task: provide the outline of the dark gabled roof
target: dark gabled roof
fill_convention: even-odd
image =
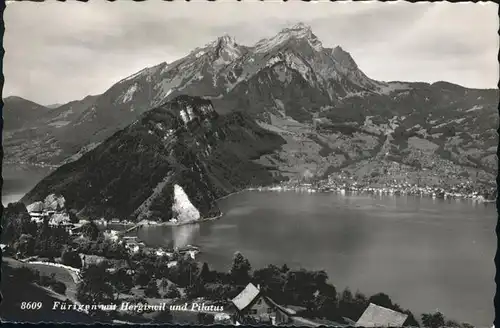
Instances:
[[[292,309],[282,306],[276,303],[275,301],[268,297],[265,297],[266,301],[280,310],[290,316],[292,316],[296,314],[296,311]]]

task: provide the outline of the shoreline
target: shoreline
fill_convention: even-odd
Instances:
[[[266,186],[254,188],[248,188],[242,191],[273,192],[285,192],[308,193],[318,193],[327,194],[331,193],[340,194],[359,194],[387,196],[410,196],[435,199],[443,199],[468,200],[481,203],[492,203],[496,202],[496,199],[488,199],[481,195],[441,192],[432,192],[428,191],[424,192],[413,192],[400,189],[379,187],[365,187],[361,189],[356,189],[352,190],[348,188],[331,188],[325,189],[309,186],[300,185],[293,187],[278,185]]]
[[[164,222],[153,221],[149,220],[142,220],[135,225],[135,226],[128,229],[129,230],[146,226],[179,226],[191,224],[198,224],[203,222],[214,221],[219,219],[225,214],[222,212],[218,215],[213,217],[203,218],[196,220],[189,221],[183,222],[178,222],[176,223],[168,221]]]
[[[223,200],[233,195],[245,192],[246,191],[250,191],[255,189],[248,187],[250,188],[246,188],[235,192],[230,193],[227,195],[221,197],[215,200],[217,202],[221,200]]]

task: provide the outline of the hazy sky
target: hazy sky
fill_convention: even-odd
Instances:
[[[5,85],[3,96],[17,95],[42,104],[62,103],[82,98],[89,94],[99,94],[121,79],[142,69],[165,61],[170,62],[211,41],[225,33],[232,35],[239,44],[250,45],[263,38],[273,36],[283,28],[301,22],[310,26],[326,48],[340,45],[350,53],[359,66],[369,77],[380,80],[435,81],[444,80],[471,87],[484,88],[496,88],[499,71],[497,56],[499,44],[497,32],[499,24],[496,3],[384,3],[380,2],[360,3],[308,3],[295,1],[281,2],[192,1],[188,3],[183,1],[167,2],[152,0],[142,2],[93,0],[87,3],[35,2],[9,2],[4,15],[6,29],[4,40],[5,55],[4,62]]]

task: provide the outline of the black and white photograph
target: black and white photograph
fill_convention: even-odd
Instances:
[[[4,10],[2,114],[2,267],[0,317],[1,322],[94,324],[199,324],[356,327],[494,328],[495,261],[496,250],[499,101],[499,5],[494,2],[458,3],[443,2],[265,1],[65,1],[7,1]]]

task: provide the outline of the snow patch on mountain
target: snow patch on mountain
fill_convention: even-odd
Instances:
[[[311,78],[310,77],[311,71],[310,67],[305,64],[302,60],[295,55],[291,53],[286,53],[285,56],[285,60],[288,65],[293,69],[299,72],[299,73],[306,81],[311,82]]]
[[[56,128],[60,128],[65,126],[69,124],[70,123],[72,122],[70,121],[64,121],[60,120],[62,121],[55,121],[48,124],[48,125],[53,126]]]
[[[173,217],[179,222],[185,222],[197,220],[201,217],[200,213],[196,207],[192,204],[182,187],[175,183],[174,188],[174,199],[172,207]]]
[[[279,99],[274,99],[275,102],[279,109],[284,110],[284,106],[283,102]]]
[[[273,56],[272,58],[267,61],[266,66],[266,67],[270,67],[279,62],[283,60],[282,59],[280,56]]]
[[[136,83],[132,84],[123,95],[122,98],[122,103],[126,103],[132,100],[132,98],[135,93],[138,89],[138,84]]]
[[[471,112],[479,110],[483,108],[483,106],[477,105],[474,106],[466,111],[467,112]]]

